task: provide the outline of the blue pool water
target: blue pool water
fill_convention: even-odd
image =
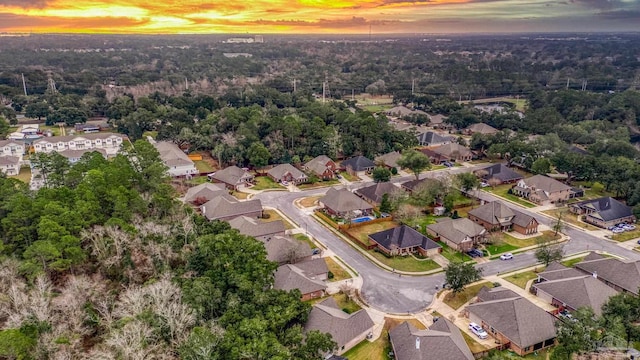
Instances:
[[[350,222],[355,223],[359,223],[369,221],[374,219],[373,217],[369,216],[365,216],[363,217],[355,218]]]

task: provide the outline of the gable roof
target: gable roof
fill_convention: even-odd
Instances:
[[[0,156],[0,164],[1,166],[12,165],[16,165],[20,162],[20,158],[19,157],[11,156]]]
[[[433,125],[438,125],[443,124],[446,119],[448,119],[449,118],[441,114],[436,114],[434,115],[429,115],[430,119],[430,124]]]
[[[380,162],[389,167],[394,167],[398,168],[399,167],[397,163],[398,159],[400,159],[402,155],[398,151],[394,151],[392,152],[378,156],[374,159],[376,163],[377,162]]]
[[[476,208],[468,212],[469,215],[472,215],[484,221],[493,225],[509,225],[510,223],[500,222],[500,219],[508,218],[507,222],[510,222],[515,215],[514,211],[503,203],[499,201],[492,201]]]
[[[331,187],[323,197],[318,200],[327,207],[337,212],[345,212],[357,210],[366,210],[374,208],[365,201],[347,189],[343,189],[337,190]]]
[[[464,242],[468,238],[472,238],[486,233],[486,229],[467,218],[459,218],[459,219],[444,221],[428,225],[427,228],[435,232],[449,240],[457,244]]]
[[[199,198],[203,198],[208,201],[215,197],[225,194],[228,194],[228,192],[223,184],[215,183],[208,183],[208,182],[189,188],[184,196],[185,202],[192,202]]]
[[[123,139],[127,138],[125,134],[109,133],[91,133],[87,134],[81,134],[62,136],[43,137],[33,142],[33,144],[44,142],[53,143],[64,142],[68,142],[74,140],[96,140],[98,139],[105,140],[109,138],[119,138]]]
[[[194,165],[194,162],[186,155],[184,151],[179,148],[176,144],[170,142],[163,141],[153,144],[159,152],[159,156],[163,163],[169,167],[176,166],[181,166]]]
[[[542,175],[536,175],[522,180],[528,187],[532,187],[546,192],[551,193],[563,191],[572,189],[571,187],[556,180],[546,176]]]
[[[499,131],[495,128],[487,124],[483,123],[476,123],[469,125],[466,129],[468,132],[484,134],[494,134],[498,132]]]
[[[606,257],[600,254],[593,251],[592,250],[582,261],[584,262],[593,260],[602,259],[606,258]]]
[[[586,306],[591,307],[596,315],[601,315],[602,311],[601,307],[608,301],[609,297],[617,294],[617,291],[591,276],[587,275],[544,282],[534,285],[534,287],[547,293],[559,301],[574,309]]]
[[[440,246],[432,240],[407,225],[401,225],[401,226],[385,230],[369,235],[370,238],[385,248],[391,250],[395,247],[400,249],[418,246],[426,250],[430,249],[439,248]]]
[[[264,222],[257,219],[244,216],[240,216],[228,221],[228,222],[231,227],[238,230],[243,235],[257,237],[266,236],[285,232],[285,226],[282,220],[278,220],[269,222]]]
[[[0,140],[0,147],[11,146],[9,145],[19,146],[24,148],[24,144],[20,142],[11,140],[10,139],[8,140]]]
[[[431,131],[426,131],[428,132],[420,133],[416,136],[420,144],[428,144],[432,145],[441,144],[451,141],[451,137],[447,136],[443,136],[435,132]]]
[[[551,281],[570,278],[582,276],[585,274],[577,269],[567,267],[558,262],[553,262],[548,265],[544,271],[538,274],[538,277],[547,281]]]
[[[392,345],[395,358],[399,360],[438,360],[442,359],[453,360],[473,360],[474,358],[459,329],[447,319],[442,317],[430,326],[428,330],[419,330],[406,321],[389,331],[389,335]]]
[[[312,255],[312,250],[308,243],[306,242],[296,240],[289,237],[281,236],[275,236],[263,243],[267,252],[267,259],[274,262],[281,263],[292,261],[294,262],[299,259],[307,257]]]
[[[530,215],[528,215],[515,209],[511,209],[512,211],[515,215],[512,219],[511,222],[516,225],[523,227],[527,227],[531,222],[535,220],[537,222],[536,218]]]
[[[397,116],[404,116],[412,114],[414,111],[404,106],[400,105],[399,105],[385,111],[385,114]]]
[[[516,181],[524,178],[519,174],[502,163],[498,163],[481,169],[487,172],[486,179],[496,178],[502,182]]]
[[[58,152],[60,155],[68,159],[77,159],[82,157],[85,153],[96,152],[100,154],[104,157],[106,158],[107,154],[106,150],[99,148],[93,148],[91,149],[87,149],[77,150],[67,149]]]
[[[230,166],[224,169],[216,171],[213,175],[210,175],[211,178],[224,183],[232,185],[235,185],[239,183],[241,178],[246,177],[254,177],[250,173],[234,165],[235,166]]]
[[[241,202],[228,194],[224,194],[216,197],[201,206],[202,214],[210,220],[230,217],[233,216],[239,216],[255,212],[262,212],[262,205],[260,199],[255,199]]]
[[[269,170],[267,173],[271,176],[277,179],[281,179],[283,177],[288,173],[295,179],[305,179],[308,177],[304,173],[290,164],[286,163],[287,164],[280,164]]]
[[[326,289],[327,287],[322,281],[314,279],[306,274],[299,268],[295,265],[288,264],[278,267],[274,276],[274,288],[279,290],[290,291],[296,289],[298,289],[301,293],[303,295]]]
[[[593,211],[588,215],[605,221],[611,221],[631,216],[633,216],[632,208],[611,197],[603,197],[596,199],[588,200],[579,202],[571,205],[577,207],[589,209]]]
[[[491,301],[498,300],[516,298],[520,296],[517,293],[509,289],[502,287],[493,288],[489,288],[484,285],[480,290],[477,295],[478,300],[486,302],[487,301]]]
[[[369,186],[365,187],[355,190],[355,193],[375,203],[380,203],[384,194],[393,194],[391,193],[402,191],[401,189],[396,186],[392,183],[388,182],[382,182]]]
[[[413,192],[414,191],[424,184],[429,183],[440,183],[440,180],[435,179],[431,178],[423,178],[425,179],[414,180],[408,181],[401,184],[402,187],[408,190]]]
[[[433,149],[434,152],[453,158],[457,156],[468,156],[472,154],[471,150],[464,146],[457,143],[448,143],[450,144],[443,145]]]
[[[313,330],[317,330],[324,333],[329,333],[337,344],[338,348],[340,348],[359,336],[363,333],[372,329],[374,325],[374,323],[366,311],[362,309],[351,314],[347,314],[339,308],[333,298],[329,297],[323,301],[313,306],[304,329],[307,332]]]
[[[324,258],[317,258],[294,264],[295,266],[304,272],[307,276],[311,277],[315,277],[320,275],[327,274],[329,270]]]
[[[524,348],[542,342],[546,340],[555,338],[556,334],[554,323],[554,317],[529,301],[521,297],[517,297],[476,303],[467,306],[467,310],[477,316],[488,325],[492,327],[505,336],[519,347]]]
[[[623,261],[616,258],[603,258],[598,260],[585,261],[575,264],[576,268],[590,274],[595,274],[598,278],[617,286],[631,293],[638,295],[640,287],[640,261],[628,262]]]
[[[326,170],[327,168],[326,164],[334,161],[325,155],[320,155],[304,164],[305,167],[311,171],[318,175],[322,175]]]
[[[371,168],[375,168],[375,163],[369,159],[363,156],[356,156],[343,161],[342,160],[341,167],[344,168],[350,167],[354,171],[364,171]]]

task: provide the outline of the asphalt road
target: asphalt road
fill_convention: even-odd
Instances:
[[[303,229],[330,249],[363,277],[361,296],[369,305],[383,312],[401,314],[420,312],[429,306],[438,290],[435,286],[441,286],[444,282],[444,273],[425,276],[401,276],[383,269],[375,265],[357,250],[353,248],[303,211],[293,204],[296,199],[324,194],[329,188],[322,188],[290,193],[276,192],[264,192],[254,196],[266,206],[277,208],[298,224]],[[631,259],[640,259],[640,254],[632,251],[569,226],[562,231],[572,239],[564,245],[565,254],[572,254],[587,250],[602,250]],[[533,250],[515,255],[513,260],[505,261],[496,260],[477,266],[483,269],[483,275],[493,275],[537,264]],[[448,172],[452,174],[474,170],[477,167],[465,168],[458,167],[425,173],[420,178],[441,176]],[[520,207],[520,211],[534,216],[543,224],[553,226],[553,220],[527,210]],[[477,196],[488,201],[501,200],[489,193],[478,191]],[[347,185],[350,190],[369,185],[369,182]],[[413,179],[413,177],[396,177],[392,182],[403,182]]]

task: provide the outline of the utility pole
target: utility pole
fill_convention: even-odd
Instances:
[[[569,83],[570,79],[568,78],[567,77],[567,81],[566,88],[568,91],[569,87],[570,81]]]
[[[185,76],[185,90],[187,91],[189,90],[189,86],[187,78]]]
[[[326,81],[324,81],[322,85],[323,85],[322,90],[323,91],[322,94],[322,101],[323,105],[325,103],[326,95]]]
[[[22,76],[22,81],[23,85],[24,95],[27,96],[27,92],[25,78],[23,73],[21,74]]]
[[[414,95],[415,85],[415,79],[412,79],[411,93],[412,97]]]
[[[293,92],[295,93],[297,89],[296,84],[297,81],[294,77],[293,82]]]
[[[352,91],[351,100],[354,101],[355,100],[354,95],[354,89],[352,89]]]

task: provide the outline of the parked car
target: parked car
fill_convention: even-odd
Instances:
[[[315,248],[313,249],[312,250],[312,255],[317,255],[321,253],[321,250],[319,248]]]
[[[340,179],[344,178],[340,175],[338,174],[336,175],[337,179]]]
[[[286,181],[281,181],[281,183],[283,186],[287,186],[290,184]]]
[[[474,324],[473,322],[469,324],[469,328],[471,332],[472,332],[481,339],[486,339],[488,336],[487,332],[481,327],[475,323]]]
[[[442,163],[444,166],[448,167],[452,167],[454,166],[451,162],[447,161],[446,161]]]
[[[502,254],[500,257],[501,260],[509,260],[513,259],[513,254],[511,253],[504,253],[506,254]]]
[[[488,187],[491,185],[489,184],[488,183],[483,181],[483,182],[480,183],[480,186],[484,188],[484,187]]]
[[[626,230],[624,228],[616,227],[614,227],[611,231],[616,234],[621,233],[622,233]]]
[[[482,251],[477,249],[473,249],[469,251],[468,250],[467,254],[472,257],[483,257],[484,255]]]
[[[622,228],[623,227],[626,230],[631,231],[636,229],[636,226],[631,224],[623,224]]]

